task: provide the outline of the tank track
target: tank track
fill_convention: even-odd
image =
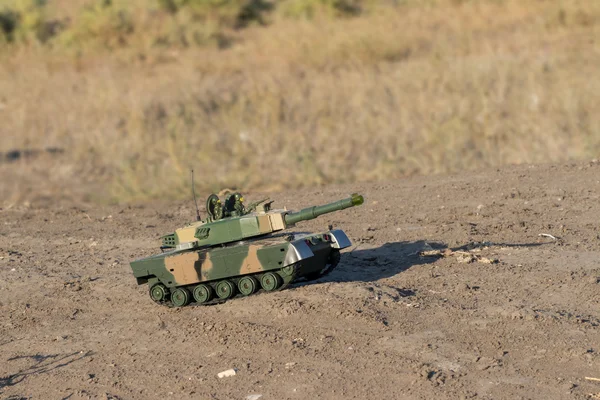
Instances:
[[[301,268],[296,264],[291,264],[293,268],[291,274],[287,274],[283,273],[283,268],[276,270],[262,272],[244,276],[251,276],[256,278],[267,272],[277,273],[283,281],[280,287],[271,291],[267,291],[260,286],[260,280],[257,279],[259,287],[254,293],[248,296],[242,295],[237,288],[237,283],[241,277],[229,279],[225,279],[204,283],[211,286],[214,298],[204,303],[199,303],[195,302],[192,294],[190,303],[184,307],[201,307],[219,304],[222,304],[230,300],[237,298],[253,296],[260,293],[267,293],[280,291],[285,289],[296,280],[299,268]],[[233,283],[236,288],[235,293],[232,297],[225,299],[218,298],[213,292],[216,292],[215,287],[218,283],[225,280],[227,280]],[[176,306],[171,301],[169,292],[168,300],[157,301],[152,299],[155,303],[171,308],[181,308]],[[193,289],[197,284],[184,286],[191,294]],[[159,283],[151,286],[149,289],[151,291],[154,286],[162,284]]]
[[[330,259],[330,263],[324,268],[320,271],[309,274],[304,277],[306,281],[313,281],[321,278],[329,274],[338,266],[341,259],[341,255],[339,251],[336,250],[331,252]]]

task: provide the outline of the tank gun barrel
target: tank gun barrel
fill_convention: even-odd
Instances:
[[[286,225],[292,225],[298,222],[313,219],[321,215],[345,209],[351,207],[363,204],[364,200],[362,195],[354,193],[351,197],[331,203],[319,206],[308,207],[297,212],[293,212],[286,214],[284,218]]]

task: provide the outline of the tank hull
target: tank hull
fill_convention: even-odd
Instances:
[[[149,284],[150,296],[157,302],[168,305],[182,306],[193,302],[204,304],[226,300],[236,295],[248,295],[261,291],[281,290],[295,281],[303,279],[316,279],[330,272],[338,263],[340,258],[339,251],[351,245],[350,240],[342,230],[333,230],[322,233],[270,236],[241,242],[226,246],[217,246],[171,251],[131,262],[131,267],[138,284]],[[210,293],[205,296],[196,293]]]

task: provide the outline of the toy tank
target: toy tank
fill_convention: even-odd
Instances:
[[[130,264],[138,284],[148,284],[150,297],[157,303],[179,307],[185,306],[193,302],[197,304],[209,304],[224,301],[237,295],[246,296],[262,291],[269,292],[283,289],[293,282],[300,279],[313,280],[330,273],[340,262],[340,250],[350,246],[351,242],[342,230],[329,228],[327,232],[304,234],[284,232],[299,222],[312,219],[324,214],[363,204],[363,197],[355,193],[349,198],[320,206],[309,207],[297,212],[282,210],[271,210],[271,202],[265,203],[266,199],[245,207],[240,193],[233,193],[222,203],[216,194],[208,197],[206,209],[209,216],[203,221],[198,221],[162,237],[162,247],[163,253],[134,261]]]

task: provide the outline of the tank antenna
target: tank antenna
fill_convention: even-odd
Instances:
[[[192,189],[193,199],[195,204],[196,212],[196,220],[198,221],[202,220],[201,219],[198,207],[195,191],[194,178],[194,171],[195,170],[191,169],[191,175]]]

